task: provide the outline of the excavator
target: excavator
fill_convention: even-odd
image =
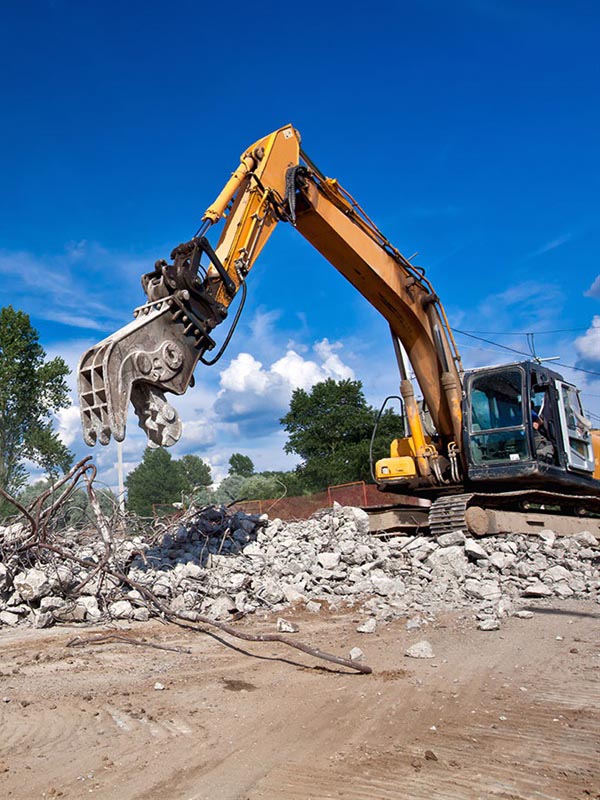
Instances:
[[[324,175],[302,149],[300,135],[292,125],[286,125],[251,145],[214,202],[205,210],[195,236],[174,248],[170,261],[161,260],[141,279],[147,302],[135,310],[133,321],[89,350],[79,360],[78,385],[84,439],[88,445],[124,439],[129,401],[152,445],[172,446],[180,437],[183,423],[164,393],[182,395],[193,383],[197,364],[212,365],[221,357],[236,327],[246,296],[248,275],[277,224],[286,223],[294,227],[376,308],[388,323],[400,375],[400,398],[406,431],[391,443],[390,455],[374,464],[374,478],[380,490],[397,493],[397,520],[426,525],[435,536],[458,529],[477,535],[548,528],[565,534],[586,528],[600,535],[600,436],[585,416],[578,389],[540,359],[465,371],[442,303],[421,268],[413,265],[386,237],[339,182]],[[224,321],[238,292],[241,299],[227,334],[219,348],[211,333]],[[221,221],[223,225],[214,247],[207,235]],[[416,399],[413,375],[423,399]]]

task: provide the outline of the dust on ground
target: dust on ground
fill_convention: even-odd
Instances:
[[[417,631],[407,631],[404,619],[380,626],[372,636],[355,632],[361,618],[352,612],[313,615],[290,611],[285,616],[300,625],[299,640],[346,657],[352,647],[361,646],[374,674],[354,675],[277,644],[221,643],[220,634],[190,631],[156,622],[121,627],[120,632],[152,643],[190,649],[191,654],[153,649],[117,642],[73,648],[65,645],[76,636],[90,636],[104,628],[4,629],[0,641],[0,797],[9,800],[102,798],[113,800],[300,800],[342,797],[346,800],[411,799],[587,800],[600,798],[600,605],[585,601],[537,603],[533,619],[509,618],[499,631],[482,632],[468,613],[448,613]],[[405,648],[424,638],[432,644],[436,658],[419,660],[404,657]],[[276,618],[254,619],[236,623],[250,632],[274,632]]]

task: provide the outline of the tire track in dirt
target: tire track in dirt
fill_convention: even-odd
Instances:
[[[324,769],[293,762],[276,767],[263,777],[247,795],[248,800],[293,800],[313,798],[343,798],[347,800],[389,800],[403,798],[418,800],[565,800],[600,798],[600,696],[597,673],[590,669],[561,668],[564,656],[560,655],[544,664],[534,686],[526,690],[514,686],[512,695],[495,695],[495,711],[479,709],[470,723],[462,710],[462,720],[447,718],[443,733],[437,732],[426,738],[426,746],[436,757],[424,758],[424,747],[413,742],[406,747],[396,745],[370,755],[346,759],[342,756],[343,767],[332,760],[331,767]]]
[[[60,794],[61,800],[77,800],[88,795],[107,800],[363,800],[600,800],[600,719],[598,683],[597,607],[573,602],[528,621],[508,620],[499,633],[480,633],[469,616],[450,614],[417,633],[408,633],[403,622],[391,623],[363,642],[375,674],[366,677],[287,662],[277,648],[256,648],[256,658],[223,648],[213,640],[153,626],[144,629],[154,641],[195,648],[193,657],[152,650],[135,650],[113,643],[75,657],[65,646],[68,633],[9,632],[0,651],[0,696],[9,695],[12,701],[0,704],[0,799],[19,800]],[[356,641],[357,614],[301,619],[303,635],[324,649],[348,650]],[[430,638],[437,658],[426,662],[403,659],[404,649],[418,636]],[[273,619],[260,623],[268,631]],[[166,690],[155,691],[156,681]]]

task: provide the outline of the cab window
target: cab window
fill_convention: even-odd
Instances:
[[[503,371],[496,371],[476,376],[471,383],[471,407],[470,430],[471,451],[473,460],[476,464],[484,464],[492,462],[513,461],[529,458],[529,451],[524,422],[523,397],[524,373],[518,369],[510,369]]]

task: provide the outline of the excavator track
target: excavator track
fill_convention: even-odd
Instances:
[[[428,515],[430,533],[435,537],[458,530],[467,530],[466,511],[470,501],[475,496],[472,494],[461,494],[441,497],[433,502]]]
[[[569,495],[539,490],[526,490],[500,493],[481,493],[477,492],[440,497],[432,503],[429,513],[429,527],[432,537],[458,530],[474,536],[480,536],[513,533],[538,533],[547,528],[560,535],[573,535],[586,529],[600,539],[600,498],[589,496]]]

